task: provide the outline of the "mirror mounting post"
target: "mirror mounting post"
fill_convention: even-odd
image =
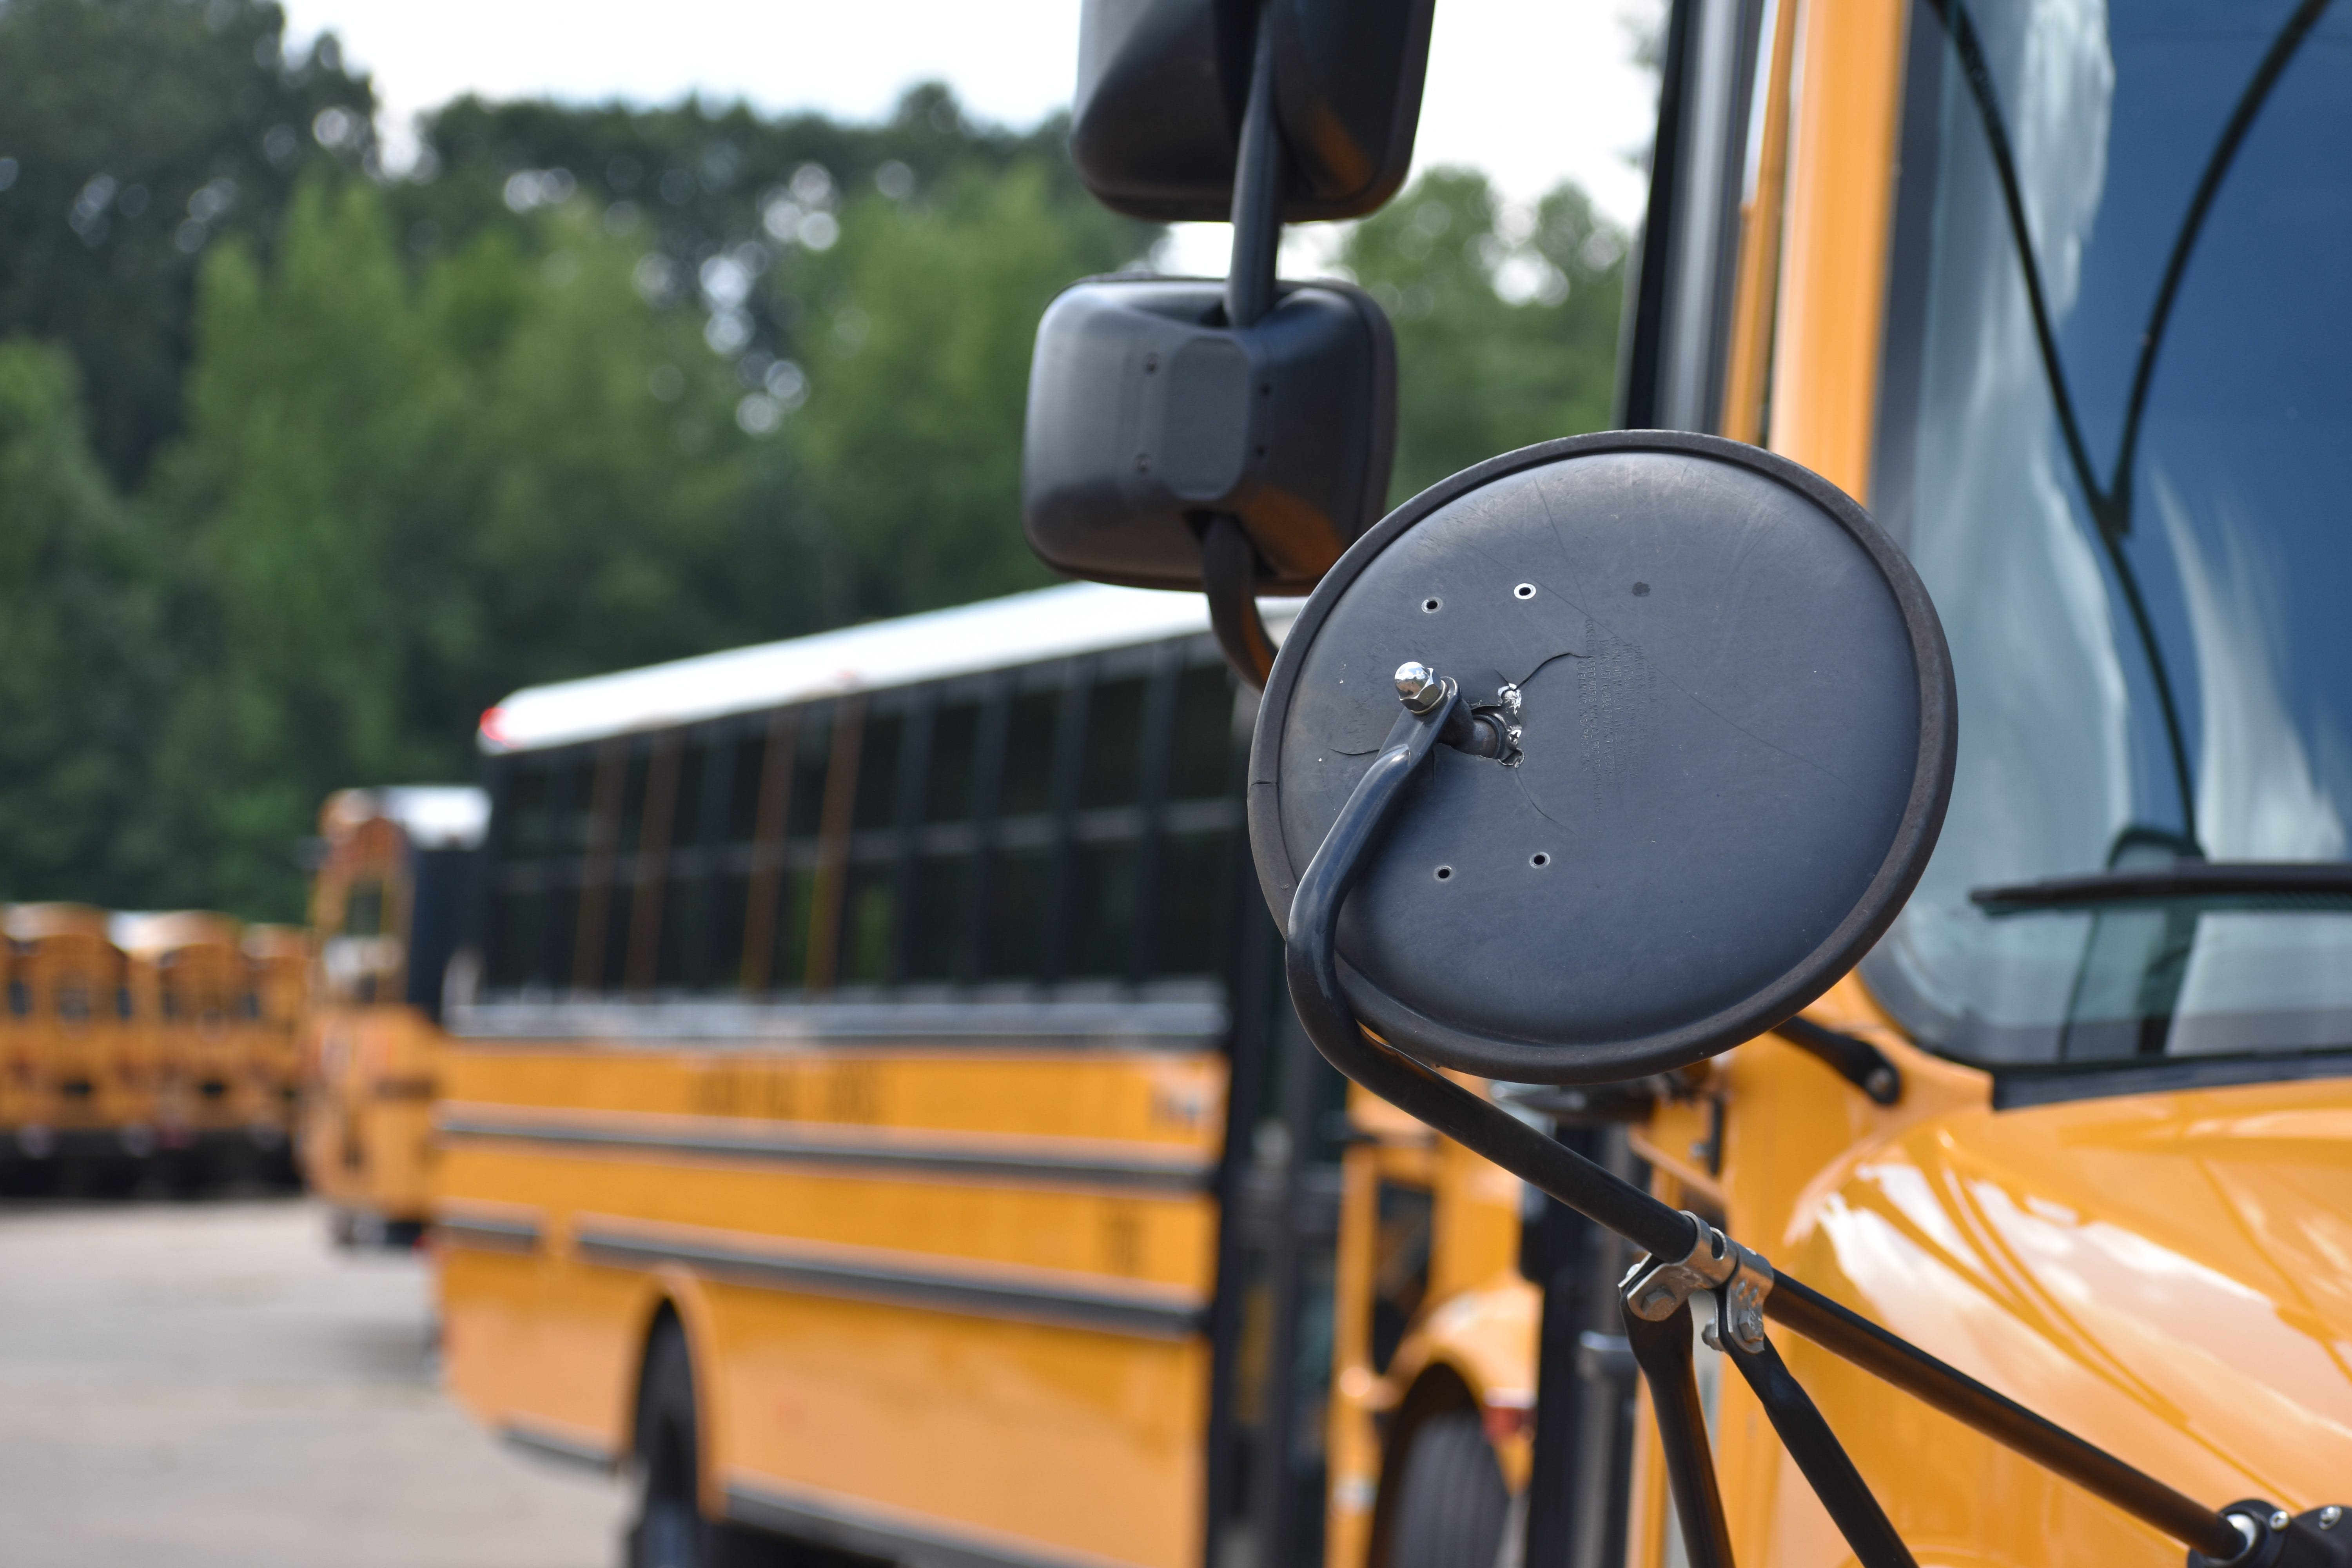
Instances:
[[[1257,17],[1249,92],[1237,155],[1231,216],[1231,249],[1223,304],[1228,326],[1239,331],[1255,326],[1273,308],[1287,177],[1286,156],[1277,120],[1274,68],[1273,4],[1267,0]],[[1256,605],[1255,591],[1260,574],[1256,552],[1239,519],[1228,514],[1211,514],[1202,536],[1202,576],[1215,637],[1229,663],[1246,684],[1261,692],[1271,669],[1276,647]]]

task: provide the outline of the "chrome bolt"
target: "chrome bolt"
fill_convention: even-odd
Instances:
[[[1428,667],[1416,661],[1407,661],[1397,668],[1394,678],[1396,689],[1404,706],[1416,714],[1427,713],[1443,700],[1445,694],[1445,683]]]
[[[2332,1530],[2342,1519],[2345,1510],[2339,1506],[2328,1505],[2321,1510],[2317,1517],[2317,1527],[2322,1530]]]
[[[2273,1511],[2270,1516],[2268,1521],[2269,1528],[2273,1531],[2285,1531],[2293,1521],[2291,1516],[2284,1510]]]

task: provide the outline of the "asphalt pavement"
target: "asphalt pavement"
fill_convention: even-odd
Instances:
[[[626,1500],[618,1482],[516,1453],[477,1427],[438,1390],[433,1368],[426,1270],[413,1254],[346,1254],[330,1247],[323,1213],[305,1200],[278,1199],[7,1206],[0,1211],[0,1563],[20,1568],[612,1568]]]

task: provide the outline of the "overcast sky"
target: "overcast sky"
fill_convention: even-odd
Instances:
[[[672,102],[695,90],[718,100],[742,99],[765,110],[814,109],[857,121],[882,117],[908,84],[942,79],[976,116],[1020,127],[1067,104],[1075,72],[1079,0],[667,0],[659,5],[582,0],[282,0],[298,47],[329,28],[340,35],[349,62],[371,71],[384,111],[381,128],[396,151],[414,115],[468,90],[492,99],[546,95],[573,101]],[[1647,142],[1654,111],[1652,80],[1631,62],[1635,19],[1654,15],[1658,0],[1438,0],[1415,164],[1466,163],[1486,170],[1509,198],[1528,202],[1565,176],[1580,182],[1603,211],[1629,226],[1638,214],[1644,186],[1625,154]]]

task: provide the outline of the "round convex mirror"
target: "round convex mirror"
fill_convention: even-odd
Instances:
[[[1750,446],[1677,432],[1621,432],[1551,442],[1486,461],[1415,498],[1358,540],[1314,593],[1284,644],[1259,710],[1250,772],[1249,824],[1258,873],[1278,921],[1328,828],[1399,718],[1399,666],[1424,664],[1517,731],[1517,755],[1494,759],[1440,745],[1403,796],[1339,916],[1342,987],[1367,1027],[1428,1061],[1487,1077],[1541,1082],[1608,1082],[1686,1065],[1772,1027],[1820,995],[1885,929],[1912,889],[1937,835],[1949,792],[1955,736],[1949,656],[1927,592],[1899,550],[1843,492],[1802,468]]]

